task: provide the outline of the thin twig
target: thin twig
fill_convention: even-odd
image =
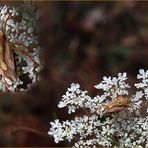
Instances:
[[[13,44],[17,45],[22,46],[30,51],[33,51],[32,48],[29,47],[20,42],[16,42]]]
[[[34,63],[37,65],[39,65],[35,60],[34,61],[32,57],[27,54],[29,53],[26,53],[26,52],[19,49],[20,48],[18,48],[13,49],[19,51],[19,52],[27,57]]]
[[[19,131],[25,131],[38,135],[45,137],[49,137],[48,136],[47,134],[36,129],[33,129],[28,127],[22,126],[18,126],[20,127],[16,127],[16,129],[14,129],[11,133],[11,134],[15,134]]]

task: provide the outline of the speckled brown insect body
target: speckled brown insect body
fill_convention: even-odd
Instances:
[[[125,108],[129,107],[130,100],[129,100],[126,98],[122,96],[120,96],[116,98],[110,102],[103,106],[101,110],[102,110],[102,113],[103,115],[108,113],[119,112],[123,110]]]
[[[15,82],[17,79],[16,73],[15,62],[13,53],[9,39],[6,37],[5,33],[0,32],[0,75],[1,75],[10,80],[13,82]]]

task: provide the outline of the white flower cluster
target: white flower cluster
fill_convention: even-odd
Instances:
[[[110,97],[113,98],[114,98],[120,95],[128,95],[128,93],[127,89],[131,87],[129,85],[125,83],[125,81],[127,78],[127,74],[125,73],[123,73],[123,76],[120,72],[118,75],[118,78],[114,77],[113,78],[109,77],[108,78],[104,76],[103,79],[103,81],[97,85],[96,84],[95,88],[100,89],[101,89],[106,93],[104,93],[105,95]]]
[[[144,92],[146,99],[148,99],[148,71],[145,72],[142,68],[141,70],[140,68],[139,73],[137,76],[137,79],[141,79],[143,80],[139,83],[136,83],[135,85],[138,89],[141,88]]]
[[[36,38],[33,33],[34,30],[30,23],[30,20],[29,15],[24,14],[26,13],[20,14],[18,12],[18,8],[6,6],[7,5],[0,7],[0,32],[6,36],[7,40],[9,40],[10,44],[10,50],[12,50],[12,52],[14,60],[15,70],[16,80],[14,81],[10,80],[6,74],[9,72],[5,71],[3,75],[1,75],[0,82],[0,90],[4,91],[8,91],[12,92],[26,90],[36,83],[38,79],[38,75],[37,75],[40,69],[39,52],[39,46],[38,46]],[[10,59],[3,59],[5,60],[9,60]],[[4,57],[5,58],[7,57],[3,55]],[[7,64],[6,62],[6,66],[8,66]]]
[[[62,107],[68,106],[68,110],[69,108],[68,113],[70,114],[74,112],[75,112],[76,109],[85,107],[85,102],[87,102],[92,99],[87,95],[87,91],[83,91],[79,89],[80,87],[80,85],[78,84],[73,84],[75,83],[71,84],[71,88],[68,88],[68,92],[67,90],[66,95],[61,96],[63,97],[61,101],[60,100],[58,107],[60,108],[64,108]]]
[[[130,94],[127,89],[131,88],[125,81],[127,77],[126,73],[119,73],[117,79],[116,77],[110,78],[104,77],[102,82],[96,85],[95,88],[104,90],[104,93],[100,96],[98,95],[92,98],[88,96],[87,91],[82,91],[79,84],[71,84],[71,86],[63,97],[58,106],[58,107],[62,108],[67,106],[69,110],[67,111],[70,113],[77,111],[75,110],[81,108],[85,110],[87,114],[81,117],[77,117],[73,120],[69,120],[60,122],[57,118],[54,122],[50,122],[51,126],[48,134],[54,137],[55,144],[66,139],[70,142],[75,141],[73,147],[94,147],[101,146],[108,147],[123,148],[148,147],[148,119],[147,115],[141,116],[140,112],[143,111],[142,108],[143,101],[146,101],[147,95],[145,91],[148,87],[148,71],[145,72],[143,69],[140,69],[137,77],[138,79],[142,78],[142,82],[134,84],[138,88],[142,88],[143,91],[140,90],[136,91],[134,95]],[[113,111],[102,115],[100,111],[102,106],[106,108]]]

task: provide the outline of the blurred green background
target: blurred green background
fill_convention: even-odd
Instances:
[[[136,80],[136,76],[140,68],[148,69],[148,2],[136,2],[132,1],[120,2],[81,2],[77,1],[67,2],[51,2],[45,1],[41,2],[31,1],[24,1],[21,2],[0,2],[1,5],[5,4],[15,6],[22,8],[22,6],[33,15],[38,10],[40,14],[39,22],[34,22],[35,26],[35,32],[39,39],[39,44],[41,48],[40,54],[41,60],[44,64],[44,68],[40,73],[41,80],[38,85],[28,92],[13,94],[4,94],[0,93],[0,146],[51,146],[72,146],[64,141],[58,144],[54,144],[53,138],[48,136],[47,133],[50,127],[50,122],[57,118],[61,120],[71,119],[76,115],[81,115],[81,112],[75,114],[71,116],[67,115],[67,109],[58,109],[57,105],[61,97],[72,82],[80,83],[82,89],[88,90],[91,96],[98,94],[93,86],[102,80],[102,76],[115,76],[120,72],[128,72],[128,83],[133,84]],[[24,10],[21,8],[20,12]],[[34,6],[37,9],[33,9]]]

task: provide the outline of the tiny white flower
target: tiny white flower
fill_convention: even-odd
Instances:
[[[9,25],[13,27],[14,26],[16,26],[14,24],[14,20],[10,19],[7,21],[7,25]]]

